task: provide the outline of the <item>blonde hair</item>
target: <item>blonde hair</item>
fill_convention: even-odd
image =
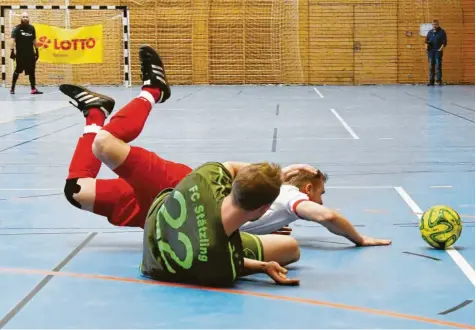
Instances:
[[[279,165],[266,162],[247,165],[238,171],[232,185],[232,195],[234,203],[241,208],[249,211],[257,209],[262,206],[273,203],[279,194],[282,183],[281,174],[281,169]]]
[[[326,183],[328,179],[328,175],[318,170],[316,174],[308,173],[310,172],[301,171],[297,174],[288,179],[285,183],[288,184],[293,185],[299,188],[301,188],[305,185],[311,182],[317,182],[315,181]]]

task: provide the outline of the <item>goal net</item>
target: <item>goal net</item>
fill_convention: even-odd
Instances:
[[[102,34],[102,53],[100,61],[75,64],[53,62],[45,63],[40,52],[40,59],[37,63],[36,70],[36,78],[38,86],[58,85],[64,83],[99,85],[121,85],[130,86],[129,33],[129,17],[127,7],[121,6],[1,6],[0,17],[1,21],[2,59],[2,85],[6,87],[11,85],[12,76],[15,68],[15,62],[10,59],[11,33],[15,26],[21,23],[21,14],[26,11],[32,25],[39,24],[50,27],[70,30],[95,26],[101,26],[100,30]],[[37,28],[37,41],[49,41],[48,46],[57,49],[61,46],[67,49],[87,49],[88,44],[79,40],[52,40],[40,35]],[[17,85],[29,84],[28,79],[25,75],[20,75]]]

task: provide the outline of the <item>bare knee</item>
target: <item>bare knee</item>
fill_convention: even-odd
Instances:
[[[283,243],[283,248],[285,249],[288,260],[283,260],[288,262],[286,263],[289,264],[296,262],[300,259],[300,249],[299,245],[297,241],[294,237],[288,236],[283,236],[287,239]]]
[[[128,144],[112,135],[112,134],[104,130],[100,130],[97,134],[93,142],[92,149],[94,155],[103,163],[111,169],[114,170],[124,162],[128,155],[130,151],[130,147]]]
[[[102,130],[100,130],[96,135],[92,145],[92,149],[93,153],[97,158],[103,162],[108,160],[111,153],[114,138],[109,132]]]
[[[94,207],[95,193],[95,179],[89,178],[81,178],[77,179],[67,179],[65,185],[64,189],[64,193],[65,197],[70,204],[78,208],[83,210],[92,211]]]
[[[275,261],[284,266],[296,262],[300,259],[300,250],[299,245],[295,238],[291,236],[277,235],[272,234],[260,236],[261,241],[263,245],[264,253],[264,261]]]

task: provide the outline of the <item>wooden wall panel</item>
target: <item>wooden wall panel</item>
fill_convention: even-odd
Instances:
[[[353,13],[354,8],[353,5],[336,5],[311,2],[309,6],[309,83],[314,84],[353,84],[354,78],[354,55],[353,48],[354,44]]]
[[[142,44],[147,43],[157,48],[166,62],[169,79],[172,84],[243,84],[247,83],[324,84],[369,84],[426,83],[428,79],[428,63],[420,28],[421,24],[430,23],[432,19],[439,19],[443,28],[447,31],[449,42],[444,54],[444,81],[448,83],[474,83],[475,60],[474,33],[474,0],[297,0],[293,1],[271,0],[104,0],[100,4],[111,5],[126,5],[130,7],[132,77],[134,83],[141,83],[137,49]],[[49,4],[62,5],[64,0],[22,0],[18,1],[0,0],[0,4],[44,5]],[[64,77],[83,77],[83,72],[91,72],[91,67],[64,68]],[[122,62],[117,61],[117,73],[111,65],[104,66],[105,76],[119,76]],[[52,13],[46,13],[42,15],[32,14],[38,22],[51,22]],[[93,0],[70,0],[70,5],[90,5],[98,3]],[[75,25],[89,25],[88,19],[75,21]],[[119,34],[115,26],[110,29],[110,35]],[[111,57],[117,57],[115,50],[111,48]],[[98,83],[108,83],[104,80],[92,79]]]
[[[354,5],[354,65],[354,84],[392,84],[397,83],[397,47],[398,43],[397,28],[397,6],[393,3],[388,4],[368,5]]]

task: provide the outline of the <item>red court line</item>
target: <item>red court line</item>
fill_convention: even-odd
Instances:
[[[157,285],[171,287],[189,288],[207,291],[217,292],[257,297],[292,302],[301,303],[345,310],[390,317],[410,320],[432,324],[453,327],[461,329],[475,329],[475,326],[454,322],[441,320],[401,313],[343,304],[303,298],[283,296],[242,290],[205,287],[193,285],[181,284],[155,281],[143,279],[127,278],[103,275],[65,272],[50,271],[38,269],[6,268],[1,267],[0,273],[33,274],[58,276],[101,280],[132,283],[138,283],[152,285]]]

